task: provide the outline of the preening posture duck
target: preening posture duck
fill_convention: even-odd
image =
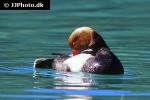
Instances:
[[[35,60],[34,65],[35,68],[51,68],[51,69],[63,71],[67,72],[81,72],[79,71],[85,72],[99,74],[123,74],[124,72],[123,66],[120,61],[114,53],[113,53],[105,42],[103,38],[95,31],[92,28],[88,27],[82,27],[75,29],[75,30],[70,36],[68,40],[69,45],[72,49],[72,54],[68,55],[58,54],[53,53],[56,55],[58,55],[58,57],[54,59],[44,58],[40,58]]]

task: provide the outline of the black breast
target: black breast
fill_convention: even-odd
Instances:
[[[123,74],[124,72],[123,66],[122,65],[118,58],[111,52],[109,48],[101,48],[96,54],[96,56],[88,59],[87,60],[84,65],[82,69],[83,72],[88,72],[98,74]]]

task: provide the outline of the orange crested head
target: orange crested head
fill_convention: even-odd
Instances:
[[[80,52],[91,47],[91,45],[93,45],[94,44],[93,37],[94,30],[92,28],[88,27],[80,27],[82,28],[77,28],[70,36],[68,40],[69,46],[73,49],[78,51],[79,52]]]
[[[91,49],[96,53],[100,48],[104,47],[109,48],[101,36],[91,28],[89,27],[82,27],[75,29],[75,30],[70,36],[68,40],[69,46],[74,50],[79,51],[77,52],[82,52],[82,51],[87,49]]]

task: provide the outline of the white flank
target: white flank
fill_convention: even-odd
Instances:
[[[85,63],[85,62],[88,58],[93,57],[91,54],[79,54],[77,55],[72,57],[68,59],[63,62],[64,65],[69,67],[71,72],[77,72],[81,71],[81,69]]]

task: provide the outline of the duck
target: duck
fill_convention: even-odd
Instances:
[[[121,62],[117,57],[110,49],[100,34],[98,34],[95,30],[90,27],[88,27],[84,26],[86,27],[80,27],[74,30],[68,39],[68,43],[72,50],[72,54],[68,55],[60,54],[54,54],[59,56],[58,57],[54,59],[44,58],[36,59],[34,63],[34,67],[37,68],[50,68],[56,70],[67,72],[84,72],[98,74],[124,74],[124,70],[123,66]]]

